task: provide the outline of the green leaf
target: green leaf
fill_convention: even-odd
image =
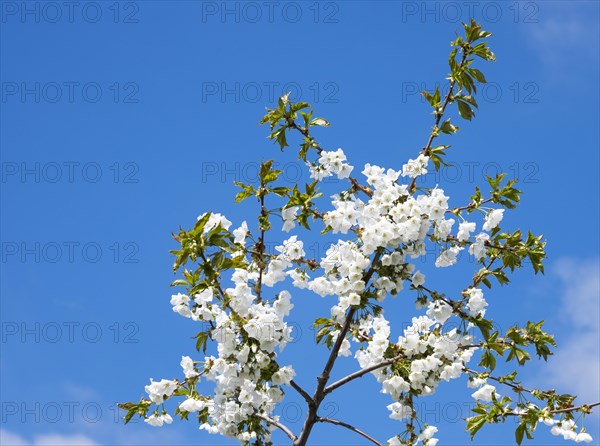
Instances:
[[[438,86],[433,94],[431,94],[425,91],[420,92],[422,96],[426,99],[431,106],[435,108],[439,108],[441,105],[440,99],[441,97],[440,91]]]
[[[196,346],[196,350],[199,352],[201,348],[204,354],[205,352],[206,354],[207,342],[209,338],[209,332],[207,331],[202,331],[204,332],[200,332],[194,337],[197,339]]]
[[[459,114],[462,118],[469,121],[473,119],[474,113],[471,107],[466,103],[459,100],[458,102],[457,100]]]
[[[471,75],[479,82],[481,83],[485,83],[487,82],[485,77],[481,71],[475,68],[469,68],[468,70]]]
[[[482,334],[482,335],[486,341],[488,340],[490,336],[490,332],[493,327],[493,325],[492,321],[485,319],[478,319],[474,321],[474,322],[480,330]]]
[[[268,184],[268,183],[276,181],[281,173],[284,172],[281,170],[270,170],[265,176],[264,174],[263,180],[264,184]]]
[[[450,119],[448,119],[444,121],[440,127],[440,131],[447,134],[451,134],[456,133],[459,129],[460,128],[456,126],[452,124],[451,125]]]
[[[189,284],[186,280],[182,279],[178,279],[174,281],[170,284],[171,287],[180,286],[186,286]]]
[[[271,170],[274,160],[268,160],[261,163],[259,174],[259,178],[264,178]]]
[[[202,233],[203,230],[211,215],[211,212],[208,212],[198,220],[194,226],[193,232],[194,234],[198,234]]]
[[[125,424],[129,423],[131,419],[136,412],[137,411],[129,410],[125,416],[124,415],[124,420]]]
[[[311,107],[310,106],[310,104],[305,102],[299,102],[292,104],[290,107],[291,112],[296,112],[303,109]]]
[[[517,445],[521,445],[524,435],[527,429],[526,430],[526,425],[525,423],[521,423],[517,428],[515,432],[515,437]]]
[[[330,319],[326,318],[317,318],[313,324],[314,329],[315,328],[321,325],[331,324],[329,323],[331,323]]]
[[[472,440],[477,432],[478,431],[485,425],[486,421],[487,414],[483,415],[479,415],[474,417],[469,418],[467,424],[467,430],[470,434],[471,440]]]
[[[242,191],[237,194],[236,195],[234,201],[236,203],[238,203],[249,197],[253,195],[253,194],[247,191]]]
[[[494,355],[492,354],[490,350],[486,350],[483,354],[480,361],[479,365],[487,368],[491,371],[495,370],[496,364],[496,359]]]
[[[290,190],[289,188],[285,187],[277,187],[270,190],[277,195],[282,197],[287,195],[287,194]]]

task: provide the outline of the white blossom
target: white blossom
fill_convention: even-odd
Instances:
[[[179,407],[180,410],[185,411],[192,413],[194,412],[198,412],[202,410],[206,407],[206,403],[204,401],[196,399],[190,398],[188,398],[180,404]]]
[[[171,424],[173,420],[171,416],[169,414],[165,414],[159,415],[154,414],[149,417],[147,417],[144,421],[151,426],[155,427],[159,427],[163,426],[164,423],[169,424]]]
[[[282,219],[284,220],[284,224],[282,230],[288,232],[295,227],[296,216],[299,210],[299,206],[292,206],[287,208],[282,209]]]
[[[198,372],[194,369],[194,364],[192,359],[188,356],[182,356],[182,358],[180,364],[183,370],[184,374],[186,378],[192,378],[198,376]]]
[[[459,230],[457,235],[457,239],[460,241],[465,241],[469,239],[471,232],[475,231],[476,224],[475,223],[464,221],[466,222],[462,222],[459,226]]]
[[[402,172],[403,177],[409,176],[407,177],[415,178],[419,176],[424,175],[428,172],[427,167],[429,161],[429,157],[421,154],[414,160],[410,160],[405,164],[403,165]]]
[[[240,227],[236,229],[233,231],[234,239],[234,243],[243,244],[244,244],[246,238],[249,232],[249,230],[246,221],[243,221]]]
[[[150,379],[151,383],[150,385],[145,386],[145,390],[148,394],[151,401],[158,405],[163,403],[165,399],[171,396],[177,387],[177,382],[175,381],[163,379],[161,381],[157,382]]]
[[[484,297],[481,289],[475,288],[469,288],[468,292],[469,298],[467,305],[469,311],[471,316],[485,316],[485,309],[488,305]]]
[[[503,217],[504,209],[495,209],[486,214],[485,221],[483,227],[483,231],[489,231],[493,229],[498,226]]]
[[[472,398],[485,402],[492,402],[493,395],[496,399],[500,394],[496,393],[496,389],[493,385],[485,384],[478,390],[472,394]]]

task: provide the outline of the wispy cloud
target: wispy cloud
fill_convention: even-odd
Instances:
[[[561,307],[558,314],[566,332],[558,340],[559,345],[556,353],[548,362],[541,377],[544,383],[558,390],[578,395],[581,403],[598,401],[600,397],[600,265],[599,259],[568,259],[564,258],[556,262],[551,270],[552,275],[561,281]]]
[[[35,435],[30,441],[21,436],[4,429],[0,429],[0,443],[4,446],[97,446],[98,444],[87,436],[79,434],[72,435],[52,434]]]

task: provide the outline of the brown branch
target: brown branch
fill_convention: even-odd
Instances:
[[[362,431],[347,423],[337,420],[329,418],[322,417],[318,417],[316,421],[319,422],[323,422],[341,426],[346,428],[362,436],[378,446],[385,446],[379,442],[369,435]]]
[[[360,191],[364,192],[367,196],[372,197],[373,193],[372,189],[366,186],[361,185],[355,178],[351,177],[349,177],[350,182],[351,182],[354,191]]]
[[[312,398],[313,404],[309,403],[308,412],[300,435],[296,441],[294,441],[294,446],[305,446],[307,442],[313,427],[317,420],[317,412],[320,405],[326,395],[325,390],[332,369],[338,356],[339,351],[349,329],[356,310],[351,307],[346,314],[346,319],[334,344],[331,351],[322,373],[317,379],[317,387]],[[366,286],[372,277],[375,271],[375,266],[379,261],[383,251],[379,250],[375,255],[368,271],[364,274],[363,279]]]
[[[324,389],[329,379],[330,374],[342,344],[350,325],[355,312],[351,307],[346,316],[346,320],[341,330],[331,351],[328,359],[321,375],[317,379],[317,387],[312,398],[313,404],[309,404],[308,411],[302,430],[298,439],[294,442],[294,446],[305,446],[314,425],[317,421],[317,411],[325,395]]]
[[[257,283],[255,287],[255,291],[257,296],[257,301],[261,303],[262,285],[262,280],[264,271],[265,263],[265,259],[264,255],[266,250],[264,242],[265,230],[261,228],[261,232],[258,243],[256,244],[259,254],[259,275]],[[259,197],[261,209],[261,217],[265,218],[269,215],[265,207],[265,193],[264,182],[261,177],[260,197]],[[262,224],[259,219],[259,224],[262,225]]]

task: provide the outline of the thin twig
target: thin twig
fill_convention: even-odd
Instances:
[[[578,411],[584,409],[596,407],[596,406],[600,406],[600,401],[590,404],[586,404],[579,406],[562,409],[561,409],[550,411],[551,414],[555,414],[569,412]]]
[[[600,405],[600,401],[595,403],[589,404],[584,404],[579,406],[575,406],[567,408],[552,410],[547,413],[551,414],[556,414],[572,412],[581,411],[585,411],[592,408]],[[523,413],[510,412],[503,415],[510,416],[523,416]]]
[[[310,139],[312,147],[316,149],[319,154],[324,150],[314,139],[307,128],[303,127],[299,125],[294,122],[288,123],[289,127],[298,131],[305,137]],[[373,193],[372,189],[367,186],[361,185],[356,178],[352,177],[348,177],[349,180],[354,190],[364,192],[367,196],[372,197]]]
[[[487,378],[508,386],[512,388],[518,392],[524,392],[528,393],[533,394],[533,391],[525,388],[519,384],[514,384],[503,379],[496,377],[492,376],[488,376]],[[600,402],[589,404],[584,404],[580,406],[560,409],[550,411],[551,414],[556,414],[577,411],[586,408],[591,408],[600,405]],[[474,374],[480,374],[476,371],[471,369],[466,368],[462,369],[466,372]],[[552,396],[547,392],[541,392],[540,395],[543,396]],[[507,414],[510,415],[521,415],[523,414],[512,413]]]
[[[488,198],[478,203],[472,202],[465,206],[455,208],[447,210],[446,213],[450,213],[455,214],[458,212],[465,210],[473,209],[487,203],[492,201],[493,199],[492,198]]]
[[[301,387],[294,381],[293,380],[290,382],[290,386],[296,390],[305,400],[309,405],[313,405],[314,401],[310,395]]]
[[[450,104],[456,82],[454,79],[451,79],[449,85],[449,89],[441,108],[437,110],[435,114],[436,116],[434,126],[426,146],[421,152],[422,154],[426,155],[431,148],[433,141],[436,137],[435,130],[438,126],[440,121],[444,114],[446,107]],[[416,177],[412,180],[408,190],[410,193],[414,192],[416,188],[416,182],[417,178]],[[464,65],[467,58],[467,53],[463,50],[462,58],[459,66],[459,70],[463,68]]]
[[[373,443],[378,446],[383,446],[383,444],[379,442],[369,435],[353,426],[347,423],[337,420],[329,418],[322,417],[318,417],[316,421],[319,422],[324,422],[333,424],[341,426],[353,431],[367,439]]]
[[[532,391],[523,387],[520,385],[515,384],[508,382],[505,380],[492,376],[488,376],[487,378],[508,386],[512,388],[516,391],[521,392],[532,393]],[[463,371],[469,373],[478,375],[482,373],[475,370],[467,368],[463,368]]]
[[[260,413],[257,417],[262,419],[269,424],[270,424],[278,428],[284,432],[292,441],[294,441],[298,438],[291,432],[291,430],[281,423],[265,415],[260,415]]]
[[[349,375],[337,381],[326,388],[325,391],[326,394],[330,393],[337,388],[349,382],[359,378],[373,371],[387,366],[401,359],[403,357],[399,355],[395,357],[374,365],[364,368]]]

